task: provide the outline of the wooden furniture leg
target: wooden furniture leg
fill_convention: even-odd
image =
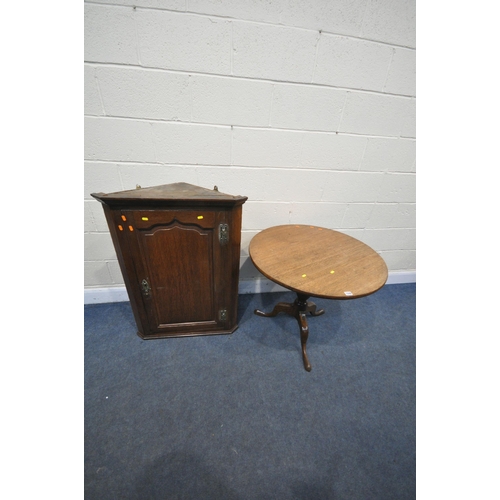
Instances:
[[[306,371],[311,371],[311,365],[307,357],[306,347],[309,331],[306,314],[309,312],[312,316],[318,316],[326,312],[322,309],[318,310],[315,303],[308,300],[309,297],[305,295],[297,293],[297,299],[292,303],[279,302],[274,308],[272,312],[266,313],[257,309],[253,312],[257,315],[265,317],[273,317],[282,312],[296,318],[300,329],[300,335],[304,367]]]

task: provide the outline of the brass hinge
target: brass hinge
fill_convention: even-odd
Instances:
[[[229,229],[228,224],[222,223],[219,226],[219,240],[221,245],[227,244],[229,240]]]
[[[227,309],[223,309],[219,310],[219,321],[223,322],[227,320]]]
[[[149,296],[150,291],[151,289],[147,279],[143,279],[141,283],[142,292],[146,297]]]

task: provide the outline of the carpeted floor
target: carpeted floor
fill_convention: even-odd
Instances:
[[[415,498],[415,308],[416,284],[387,285],[371,296],[351,301],[312,300],[327,311],[321,317],[309,317],[308,355],[313,368],[310,374],[303,369],[297,320],[282,314],[270,319],[253,315],[254,308],[270,310],[277,301],[294,301],[293,293],[239,295],[239,327],[233,335],[180,338],[144,341],[138,337],[129,302],[85,306],[85,500],[130,499],[208,499],[229,500],[294,499],[402,500]]]

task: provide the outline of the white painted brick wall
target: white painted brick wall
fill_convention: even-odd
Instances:
[[[360,35],[361,37],[382,42],[409,47],[415,47],[416,38],[415,19],[416,14],[414,1],[397,0],[368,0]]]
[[[205,75],[195,75],[190,78],[191,84],[191,121],[193,122],[265,127],[269,126],[269,113],[273,92],[272,83],[234,78],[203,76]]]
[[[230,127],[180,123],[153,122],[150,127],[157,154],[157,158],[160,163],[182,163],[193,164],[230,165],[231,143],[231,131]]]
[[[392,138],[382,138],[370,137],[368,141],[361,166],[361,170],[378,171],[409,172],[415,172],[416,141],[414,139]]]
[[[281,22],[287,25],[306,28],[314,30],[320,30],[331,33],[356,36],[360,34],[361,27],[368,0],[287,0],[283,2],[279,2],[283,7],[281,14]]]
[[[341,36],[322,34],[320,41],[313,81],[319,83],[340,87],[368,90],[382,91],[385,83],[393,52],[391,46],[383,44]]]
[[[250,197],[243,209],[241,279],[256,279],[261,276],[248,259],[248,243],[261,229],[278,224],[314,224],[341,230],[366,242],[381,253],[391,271],[415,271],[416,260],[415,241],[416,111],[415,2],[406,0],[96,0],[85,2],[85,63],[84,67],[85,155],[84,203],[85,287],[92,288],[124,286],[101,206],[90,194],[175,182],[186,182]]]
[[[381,136],[389,136],[396,137],[400,136],[406,114],[408,113],[408,99],[389,95],[355,92],[349,91],[343,111],[343,118],[340,127],[338,131],[359,134]]]
[[[86,160],[123,161],[139,161],[154,162],[156,158],[151,133],[151,124],[147,122],[134,120],[109,118],[86,117],[84,127],[85,144],[84,155]]]
[[[234,165],[273,167],[295,167],[299,166],[300,159],[301,143],[305,134],[298,131],[289,131],[247,128],[243,129],[239,127],[233,130],[232,155],[232,161]]]
[[[160,68],[230,75],[231,32],[232,23],[224,19],[165,11],[153,9],[136,9],[136,24],[138,43],[141,64],[147,67]]]
[[[233,75],[280,81],[303,82],[310,82],[312,77],[319,38],[319,33],[315,31],[245,22],[234,22],[232,40],[232,67]]]
[[[85,61],[97,61],[111,63],[138,64],[138,47],[136,33],[134,11],[130,8],[118,6],[96,5],[86,3],[84,18],[84,53]]]
[[[96,68],[91,66],[84,66],[84,113],[87,115],[104,115],[104,110],[101,101],[98,84],[96,76]]]
[[[307,168],[314,168],[332,170],[357,170],[360,168],[368,139],[365,137],[357,135],[347,135],[332,133],[313,133],[309,132],[304,135],[302,145],[300,166]]]
[[[196,12],[253,21],[260,21],[275,24],[280,24],[280,17],[283,9],[283,5],[280,1],[262,0],[247,0],[243,1],[239,0],[219,1],[221,0],[189,0],[189,10]]]
[[[269,126],[273,128],[286,128],[319,131],[337,131],[342,117],[342,113],[347,93],[346,91],[325,87],[298,85],[276,84],[273,90],[273,95]]]
[[[412,50],[401,48],[395,48],[385,84],[384,90],[389,93],[413,96],[416,96],[416,54],[414,50]]]
[[[416,137],[416,99],[409,99],[405,105],[406,107],[404,111],[403,116],[401,132],[401,137],[414,138]]]
[[[99,88],[104,110],[107,116],[135,118],[141,118],[189,122],[191,117],[189,78],[188,74],[171,73],[163,71],[109,66],[96,67],[96,77],[99,83]]]

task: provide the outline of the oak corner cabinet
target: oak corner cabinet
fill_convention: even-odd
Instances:
[[[242,206],[248,197],[223,194],[215,187],[211,190],[184,183],[177,183],[111,193],[91,193],[102,204],[138,329],[138,335],[145,339],[233,333],[237,328],[237,315]]]

